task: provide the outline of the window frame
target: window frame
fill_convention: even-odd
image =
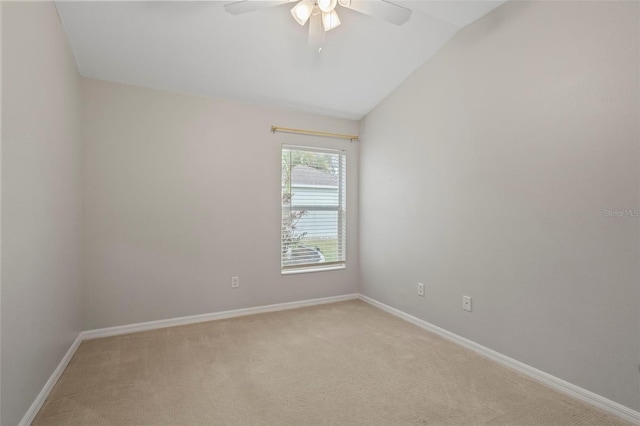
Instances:
[[[280,185],[281,199],[280,206],[281,216],[280,225],[281,229],[280,236],[281,253],[280,258],[280,267],[282,275],[288,275],[346,269],[347,261],[347,194],[346,175],[348,155],[346,150],[342,149],[286,144],[282,144],[280,151],[281,182]],[[299,265],[284,265],[284,259],[285,247],[283,236],[283,219],[285,212],[285,205],[282,201],[283,187],[285,175],[282,171],[283,163],[283,157],[285,150],[313,152],[316,153],[338,155],[338,206],[299,205],[294,207],[303,207],[295,210],[318,211],[335,211],[337,214],[337,222],[338,246],[342,248],[341,253],[341,260],[319,263],[311,263]],[[291,189],[291,180],[290,176],[293,169],[289,170],[289,184]],[[287,207],[291,210],[291,204]]]

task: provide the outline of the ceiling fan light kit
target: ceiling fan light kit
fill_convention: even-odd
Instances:
[[[322,18],[323,26],[325,31],[328,31],[335,28],[341,24],[340,20],[335,10],[331,10],[333,11],[326,13],[322,13]]]
[[[332,12],[335,8],[337,3],[337,0],[317,0],[317,5],[320,10],[324,13],[328,13]]]
[[[312,13],[314,5],[311,0],[302,0],[291,9],[291,13],[294,19],[301,25],[305,25]]]
[[[337,5],[371,16],[382,19],[396,25],[401,25],[410,19],[411,10],[401,6],[396,5],[385,0],[285,0],[275,2],[276,4],[297,2],[291,10],[291,15],[297,23],[303,26],[309,21],[309,45],[315,50],[321,52],[324,46],[325,33],[337,27],[341,24],[336,8]],[[267,2],[261,1],[242,0],[236,2],[225,4],[225,10],[234,15],[248,12],[265,7]]]

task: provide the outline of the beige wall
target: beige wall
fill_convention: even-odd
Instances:
[[[280,110],[92,80],[83,79],[83,162],[85,327],[89,329],[357,292],[358,276],[357,236],[357,209],[358,143],[270,132],[271,125],[357,134],[359,123]],[[283,143],[329,147],[346,149],[348,157],[348,266],[346,270],[284,276],[280,275],[280,150]],[[240,276],[240,289],[231,289],[231,276]]]
[[[361,292],[518,360],[635,409],[640,409],[639,372],[639,217],[606,217],[604,209],[639,210],[638,2],[510,2],[457,34],[439,53],[419,69],[364,120],[361,159],[360,204]],[[473,313],[461,310],[462,294],[473,297]],[[417,282],[426,282],[426,298],[417,297]]]
[[[1,377],[2,391],[2,425],[14,425],[18,423],[42,388],[81,329],[79,273],[79,230],[80,79],[53,3],[21,3],[3,2],[2,39],[2,240]]]
[[[2,32],[3,2],[0,2],[0,376],[1,378],[2,355],[1,347],[2,347],[2,304],[1,300],[2,290],[2,248],[1,239],[2,241],[1,232],[2,228],[1,224],[2,210],[1,206],[2,206],[1,194],[2,190],[2,162],[1,158],[2,134],[2,101],[1,103],[2,95]],[[2,382],[0,377],[0,425],[2,422]]]
[[[604,216],[604,209],[640,209],[638,174],[638,3],[535,3],[511,2],[464,30],[363,120],[362,168],[359,172],[359,143],[269,133],[271,124],[357,134],[355,122],[79,78],[52,3],[2,3],[2,252],[1,349],[2,425],[19,421],[80,330],[356,292],[361,272],[361,292],[493,349],[635,409],[639,409],[638,218]],[[279,220],[280,148],[283,143],[348,149],[348,270],[282,277],[279,267]],[[461,294],[473,296],[473,313],[461,311]],[[83,235],[83,289],[79,285],[80,231]],[[417,298],[416,282],[427,283],[427,298]],[[229,287],[232,275],[240,276],[240,289]],[[358,177],[362,179],[358,214]],[[364,258],[359,268],[358,245]]]

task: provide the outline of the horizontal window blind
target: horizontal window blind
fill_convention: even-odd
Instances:
[[[346,157],[343,151],[287,146],[282,147],[282,201],[281,266],[283,270],[345,264],[346,238]]]

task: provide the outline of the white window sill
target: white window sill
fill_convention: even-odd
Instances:
[[[289,275],[309,273],[327,271],[337,270],[341,270],[346,269],[345,263],[340,265],[331,265],[323,267],[316,267],[318,266],[293,269],[280,270],[282,275]]]

